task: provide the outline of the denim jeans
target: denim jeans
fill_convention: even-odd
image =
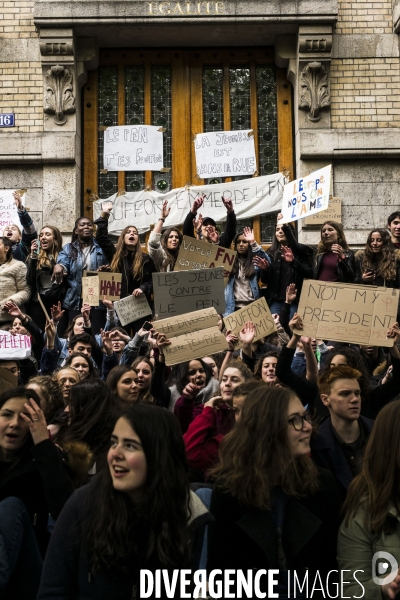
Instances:
[[[0,502],[0,599],[5,600],[35,600],[38,590],[43,562],[29,517],[23,502],[19,498],[10,497]]]
[[[276,314],[274,313],[280,314],[280,312],[284,304],[284,301],[275,301],[275,299],[269,307],[271,314]],[[297,303],[293,303],[291,304],[290,313],[290,318],[291,320],[298,307]]]

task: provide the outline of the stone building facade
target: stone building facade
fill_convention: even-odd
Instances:
[[[386,215],[398,208],[397,194],[400,177],[400,63],[399,58],[400,0],[226,0],[220,1],[62,0],[0,0],[3,19],[0,25],[0,113],[15,113],[15,128],[0,128],[0,188],[29,188],[29,209],[37,224],[54,223],[65,233],[70,232],[74,221],[89,205],[91,193],[100,191],[85,187],[85,158],[82,151],[87,123],[85,108],[89,103],[83,89],[101,63],[103,49],[202,48],[273,48],[273,63],[284,72],[292,98],[291,135],[291,161],[284,165],[294,179],[332,162],[333,168],[333,193],[342,198],[343,221],[349,242],[355,246],[363,244],[371,227],[384,224]],[[317,234],[314,230],[299,225],[300,240],[314,243]]]

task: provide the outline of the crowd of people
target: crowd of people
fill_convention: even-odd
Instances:
[[[0,329],[14,335],[30,335],[32,356],[18,361],[0,350],[0,372],[8,371],[15,380],[0,397],[0,594],[1,598],[52,600],[129,600],[140,597],[140,570],[198,569],[253,572],[274,569],[280,571],[274,591],[283,599],[339,597],[332,594],[343,570],[359,573],[342,583],[342,597],[394,598],[400,595],[400,570],[376,583],[373,561],[376,552],[388,552],[400,563],[400,494],[396,488],[400,471],[400,333],[399,318],[386,331],[394,346],[385,348],[301,337],[302,320],[297,310],[304,279],[400,288],[400,210],[369,233],[364,249],[354,253],[348,246],[341,223],[325,221],[317,248],[297,242],[294,225],[277,223],[272,245],[265,252],[249,227],[238,230],[231,200],[223,200],[228,215],[222,232],[213,219],[199,214],[204,198],[196,199],[181,229],[167,226],[170,209],[165,201],[144,253],[135,225],[124,228],[115,245],[107,231],[113,203],[104,202],[101,215],[94,223],[88,217],[77,218],[70,243],[63,246],[60,230],[47,224],[38,233],[17,192],[14,196],[21,227],[7,225],[0,240]],[[104,297],[96,308],[82,303],[82,278],[86,271],[108,271],[122,274],[121,297],[144,295],[153,307],[152,273],[173,271],[184,234],[237,251],[225,291],[226,309],[219,322],[228,350],[167,367],[164,353],[171,340],[157,328],[157,314],[120,326],[112,301]],[[247,321],[237,336],[224,327],[224,317],[264,296],[277,326],[277,332],[255,342],[255,324]],[[310,597],[303,587],[293,596],[293,584],[306,578],[315,591]],[[260,577],[260,590],[269,591],[267,577]]]

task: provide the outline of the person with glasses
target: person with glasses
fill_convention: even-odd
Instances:
[[[318,379],[318,385],[321,401],[329,409],[329,416],[321,422],[317,433],[311,443],[313,460],[320,466],[330,470],[335,476],[339,492],[344,500],[349,486],[352,480],[360,471],[364,452],[374,421],[361,415],[361,391],[359,381],[362,376],[360,371],[345,365],[327,369]]]
[[[209,474],[215,480],[210,509],[215,521],[209,525],[208,552],[208,570],[217,569],[252,570],[254,574],[259,569],[279,569],[278,585],[273,587],[281,599],[306,597],[305,589],[294,592],[294,584],[289,573],[295,572],[299,581],[303,582],[308,572],[308,581],[313,581],[317,571],[325,585],[327,572],[336,569],[336,544],[341,503],[332,473],[316,466],[310,458],[310,439],[312,431],[310,415],[296,395],[288,389],[263,385],[248,395],[241,409],[241,416],[232,430],[222,440],[220,448],[220,462]],[[260,591],[268,593],[267,577],[260,577]]]

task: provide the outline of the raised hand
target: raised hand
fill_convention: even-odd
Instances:
[[[195,200],[194,201],[191,208],[191,212],[194,214],[196,214],[199,209],[203,204],[205,196],[206,195],[203,195],[201,196]]]
[[[250,244],[254,243],[255,241],[254,232],[252,228],[248,227],[244,227],[243,230],[243,236],[244,240]]]
[[[104,348],[107,355],[107,356],[111,356],[113,353],[112,338],[111,333],[113,332],[108,332],[102,331],[101,334],[103,348]]]
[[[30,397],[29,403],[24,404],[26,410],[29,414],[29,416],[23,413],[20,413],[21,418],[29,425],[30,432],[32,436],[33,441],[35,445],[49,438],[49,432],[47,428],[46,420],[44,414],[42,410],[34,400]]]
[[[61,303],[59,300],[57,304],[52,306],[50,311],[53,322],[58,322],[62,317],[65,311],[63,309],[62,311]]]
[[[238,337],[236,335],[232,334],[231,330],[227,330],[225,334],[225,337],[228,344],[228,349],[233,351],[235,349],[235,345],[236,345],[238,341]]]
[[[106,296],[104,296],[102,301],[105,306],[106,306],[107,310],[113,310],[113,303],[112,301],[107,299]]]
[[[37,239],[36,239],[31,242],[31,255],[35,258],[37,257],[38,243]]]
[[[166,335],[160,332],[154,331],[153,333],[153,337],[156,341],[156,345],[159,349],[161,351],[166,346],[170,344],[171,344],[171,342],[166,336]]]
[[[265,271],[266,270],[269,268],[269,264],[268,260],[259,256],[255,256],[253,259],[253,264],[260,269]]]
[[[219,235],[216,229],[212,226],[208,226],[207,228],[206,226],[206,236],[208,240],[212,243],[217,243],[219,239]]]
[[[56,328],[54,323],[53,320],[46,320],[45,332],[46,336],[46,346],[52,348],[54,347],[55,338],[56,334]]]
[[[2,310],[6,312],[11,316],[15,318],[19,318],[22,321],[25,317],[25,316],[17,305],[12,301],[8,301],[3,305]]]
[[[15,192],[13,192],[14,203],[17,210],[23,210],[23,206],[22,199],[20,195],[16,190]]]
[[[332,252],[338,255],[341,260],[345,259],[344,258],[343,248],[338,244],[332,244],[331,249]]]
[[[110,215],[113,209],[113,203],[110,201],[106,201],[102,203],[102,212],[108,215]]]
[[[281,213],[278,213],[277,218],[277,222],[279,222],[282,218],[283,220],[283,213],[279,212]]]
[[[85,325],[90,322],[90,316],[91,306],[88,304],[83,304],[81,309],[81,313],[83,317]]]
[[[289,323],[289,327],[293,332],[293,329],[303,329],[304,327],[303,321],[298,313],[295,313]]]
[[[171,207],[168,207],[168,201],[166,200],[164,200],[162,204],[161,213],[161,217],[165,219],[167,218],[170,213],[171,209]]]
[[[254,323],[249,321],[245,323],[243,327],[240,331],[239,334],[239,338],[243,345],[250,345],[253,343],[255,336],[256,331]]]
[[[196,231],[199,231],[201,228],[203,223],[203,219],[202,214],[198,213],[197,218],[193,219],[193,225]]]
[[[296,285],[293,283],[291,283],[286,289],[286,303],[291,304],[296,299],[297,293]]]
[[[281,245],[281,252],[282,260],[289,263],[293,262],[294,258],[293,252],[292,251],[289,247]]]
[[[230,199],[225,199],[223,195],[221,198],[221,199],[225,207],[226,207],[227,213],[230,213],[234,211],[233,206],[232,200]]]

